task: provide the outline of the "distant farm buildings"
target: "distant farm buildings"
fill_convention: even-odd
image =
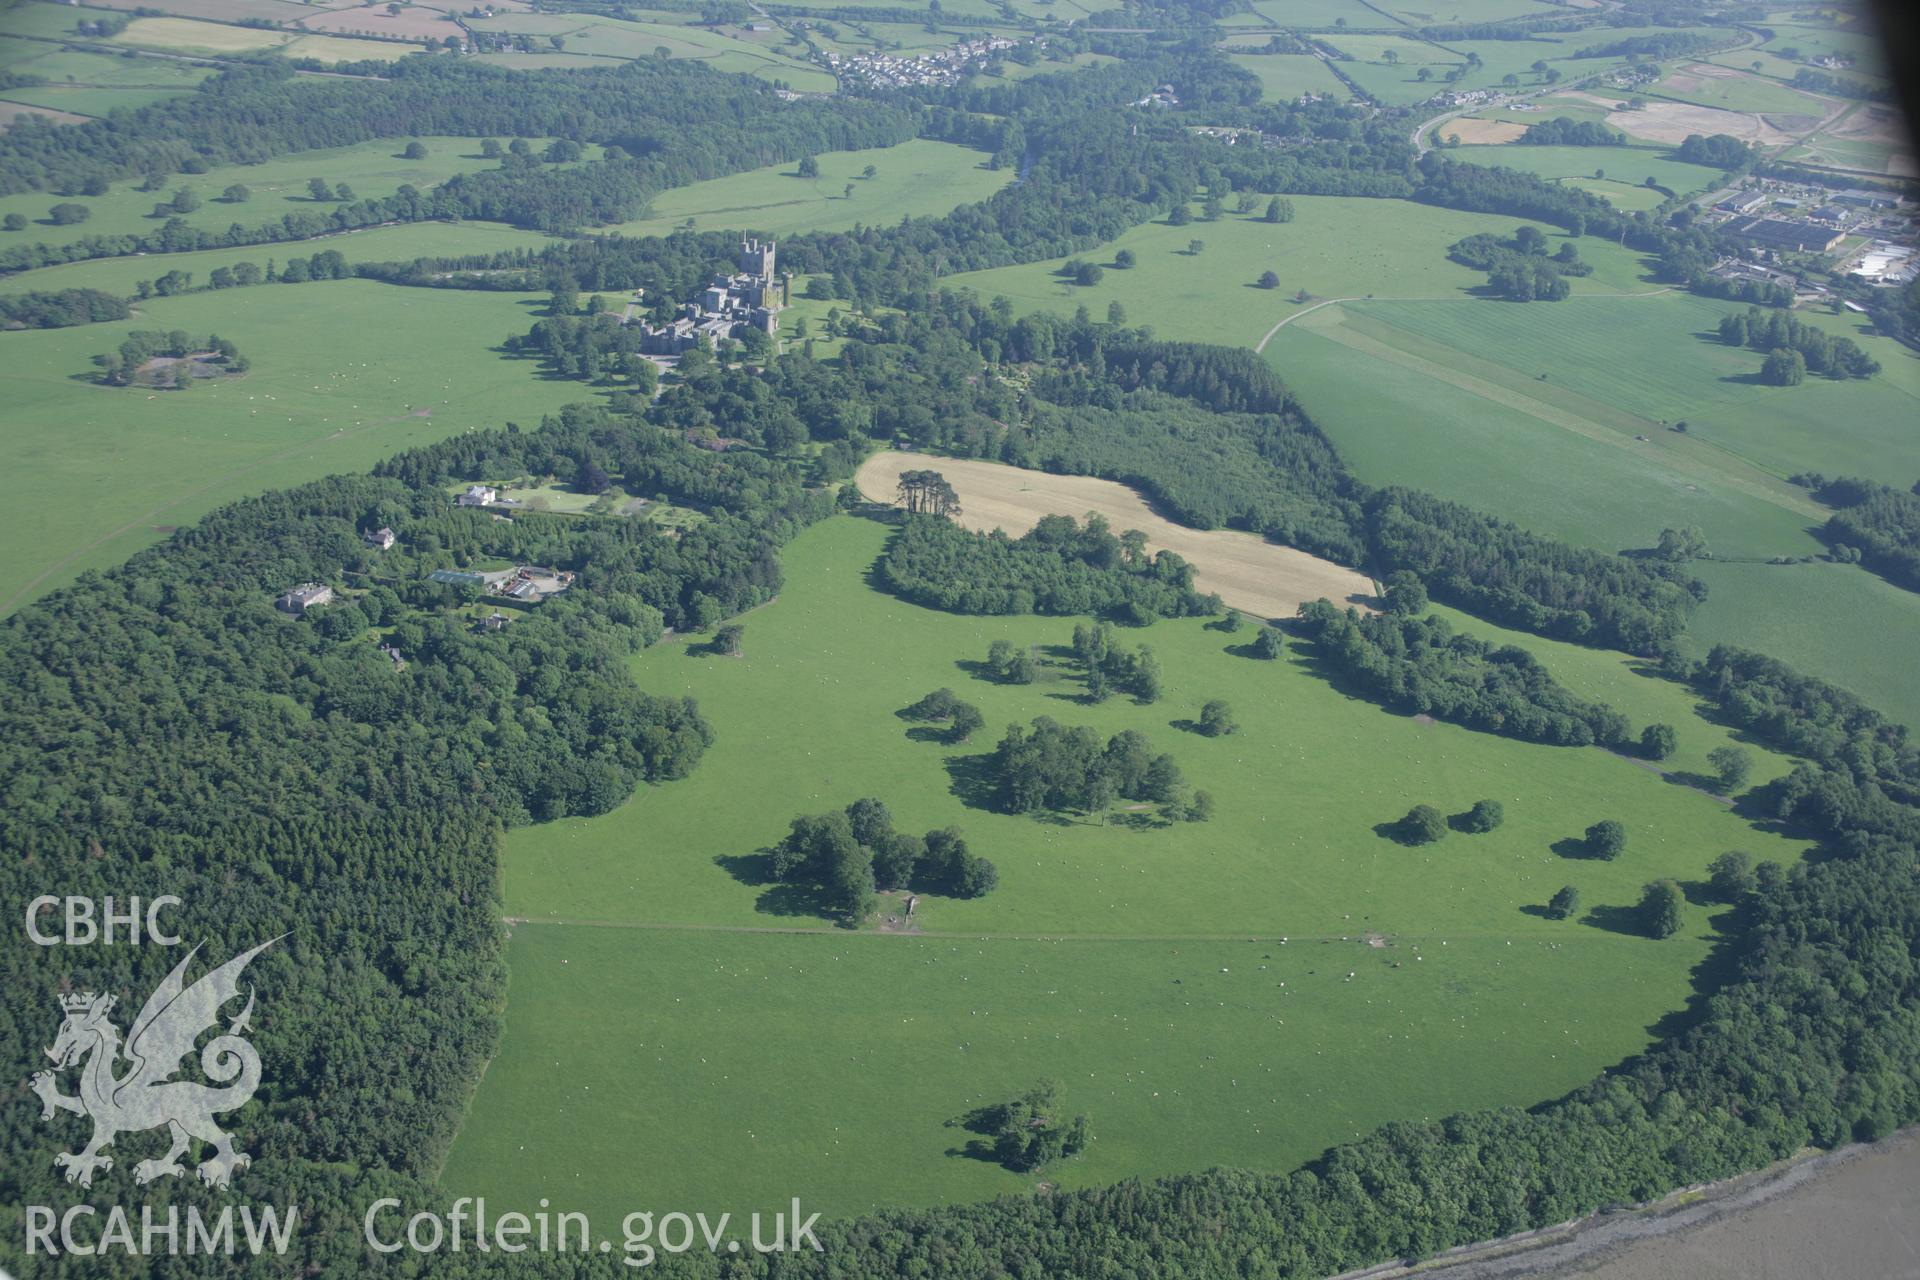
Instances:
[[[485,507],[495,505],[499,500],[498,490],[494,487],[478,484],[474,484],[456,498],[457,505],[471,507]]]

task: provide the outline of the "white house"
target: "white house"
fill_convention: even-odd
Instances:
[[[456,499],[457,505],[475,507],[483,507],[495,504],[499,496],[496,488],[475,483]]]

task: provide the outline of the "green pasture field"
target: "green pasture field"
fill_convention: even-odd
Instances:
[[[1882,42],[1871,30],[1843,29],[1834,27],[1798,25],[1770,20],[1765,24],[1776,34],[1760,47],[1771,53],[1783,49],[1797,49],[1803,60],[1830,55],[1846,55],[1855,58],[1855,68],[1831,74],[1879,77],[1886,74],[1886,56]]]
[[[208,292],[147,301],[130,322],[0,334],[0,394],[14,410],[10,443],[22,472],[36,479],[17,494],[0,539],[0,612],[8,612],[87,569],[108,567],[223,502],[339,472],[363,469],[395,451],[509,419],[531,424],[568,402],[591,397],[583,386],[537,378],[530,362],[475,357],[531,323],[545,296],[407,288],[350,280]],[[130,329],[176,329],[227,336],[252,360],[251,373],[182,392],[101,387],[91,381],[91,356],[114,348]]]
[[[166,15],[234,23],[249,19],[260,19],[290,24],[345,5],[331,5],[324,8],[285,0],[89,0],[89,7],[124,10],[142,10]]]
[[[328,61],[391,60],[421,51],[419,44],[303,34],[299,32],[242,27],[188,18],[164,17],[136,17],[124,30],[108,39],[111,45],[215,56],[277,50],[291,57],[312,57]]]
[[[1803,671],[1852,689],[1871,705],[1920,732],[1920,685],[1915,681],[1914,637],[1920,634],[1920,597],[1856,566],[1825,563],[1783,566],[1700,562],[1694,569],[1710,590],[1683,640],[1687,652],[1702,656],[1716,642],[1760,650]]]
[[[1130,324],[1149,324],[1161,338],[1253,346],[1277,323],[1322,299],[1348,297],[1463,298],[1486,277],[1447,259],[1447,246],[1478,231],[1510,234],[1523,220],[1431,208],[1404,201],[1345,197],[1292,196],[1296,217],[1291,223],[1267,224],[1259,218],[1267,197],[1259,197],[1254,217],[1229,213],[1216,222],[1174,227],[1161,220],[1137,227],[1108,244],[1077,257],[1109,266],[1098,286],[1070,285],[1057,273],[1063,259],[950,276],[947,285],[973,289],[984,298],[1007,295],[1020,311],[1039,308],[1070,315],[1081,304],[1103,319],[1110,301],[1121,301]],[[1578,242],[1582,255],[1597,267],[1594,276],[1574,281],[1576,292],[1650,292],[1641,257],[1607,242],[1588,237]],[[1137,265],[1128,271],[1109,267],[1119,249],[1135,252]],[[1255,280],[1267,268],[1280,275],[1279,289],[1258,290]],[[1207,245],[1196,258],[1185,251],[1194,238]],[[1312,296],[1305,305],[1292,301],[1302,287]]]
[[[8,35],[61,39],[72,36],[80,16],[72,6],[44,3],[39,0],[20,0],[0,12],[0,24]]]
[[[1551,180],[1581,179],[1593,182],[1596,171],[1604,173],[1603,184],[1596,193],[1613,198],[1612,187],[1640,188],[1647,177],[1683,196],[1708,189],[1720,179],[1720,171],[1670,158],[1671,149],[1660,146],[1536,146],[1517,142],[1495,145],[1465,145],[1447,150],[1449,157],[1477,165],[1505,167]],[[1665,197],[1656,195],[1654,204]],[[1547,120],[1555,117],[1542,112]]]
[[[1555,7],[1540,0],[1379,0],[1378,7],[1413,26],[1419,27],[1443,24],[1493,22],[1515,18],[1557,14]]]
[[[431,256],[461,256],[546,247],[551,236],[489,222],[427,222],[369,228],[310,239],[196,252],[93,259],[18,273],[0,281],[0,291],[8,294],[75,288],[92,288],[129,298],[135,295],[139,281],[152,280],[174,269],[189,273],[196,288],[206,284],[213,269],[249,261],[263,267],[269,259],[278,263],[328,250],[338,251],[352,263],[402,261]]]
[[[1282,330],[1266,355],[1356,472],[1373,483],[1406,483],[1502,516],[1527,528],[1609,552],[1650,547],[1663,528],[1700,525],[1721,554],[1799,556],[1822,550],[1805,531],[1825,516],[1803,493],[1706,443],[1563,386],[1498,361],[1513,359],[1494,338],[1472,352],[1432,337],[1435,332],[1456,325],[1462,343],[1519,319],[1550,327],[1554,319],[1537,314],[1541,307],[1590,308],[1618,324],[1631,315],[1657,323],[1657,300],[1584,298],[1553,305],[1492,302],[1369,304],[1326,309]],[[1421,310],[1419,329],[1390,323]],[[1482,315],[1530,307],[1537,313],[1519,317]]]
[[[116,109],[135,109],[178,96],[191,90],[184,88],[88,87],[60,84],[7,90],[7,100],[97,118],[105,117]]]
[[[1351,96],[1350,92],[1327,67],[1323,60],[1310,55],[1298,54],[1271,55],[1263,54],[1229,54],[1229,60],[1258,77],[1262,84],[1264,101],[1291,102],[1308,92],[1343,99]]]
[[[830,92],[837,86],[832,76],[820,68],[778,52],[759,43],[685,22],[642,22],[576,14],[501,13],[492,18],[468,20],[475,30],[536,35],[541,54],[547,54],[549,37],[561,38],[564,53],[625,61],[654,56],[656,49],[667,48],[669,56],[703,61],[719,70],[745,72],[782,80],[798,90]]]
[[[1392,28],[1396,23],[1359,0],[1253,0],[1253,13],[1271,25],[1303,30],[1336,31],[1343,19],[1345,28]]]
[[[0,233],[0,245],[42,243],[59,246],[94,236],[149,234],[159,230],[167,219],[152,217],[154,205],[168,201],[183,187],[193,191],[202,201],[196,211],[178,216],[191,227],[218,232],[236,223],[248,228],[277,222],[290,211],[330,213],[336,202],[315,202],[308,193],[309,180],[318,176],[334,186],[346,181],[357,198],[389,196],[407,183],[425,191],[457,174],[496,167],[499,162],[481,157],[478,138],[426,136],[419,139],[429,152],[422,160],[402,158],[409,137],[379,139],[350,146],[283,155],[257,165],[222,165],[202,174],[176,174],[167,178],[161,191],[143,192],[135,181],[116,182],[107,195],[63,197],[41,192],[0,196],[0,214],[18,212],[31,219],[27,230]],[[84,223],[54,226],[47,216],[52,205],[71,202],[93,211]],[[246,186],[252,194],[246,202],[228,204],[220,194],[235,183]],[[539,151],[548,139],[528,139]],[[588,147],[587,159],[597,156],[598,147]],[[264,255],[270,246],[257,247]]]
[[[0,39],[0,65],[12,72],[42,76],[49,87],[140,88],[190,89],[215,72],[213,67],[180,60],[127,52],[118,54],[80,50],[38,40]]]
[[[1837,136],[1829,131],[1810,135],[1799,145],[1784,152],[1783,159],[1805,163],[1880,174],[1897,173],[1910,176],[1915,170],[1912,145],[1885,140]]]
[[[1545,371],[1552,383],[1650,422],[1687,420],[1690,438],[1782,478],[1805,470],[1844,475],[1920,475],[1920,435],[1912,427],[1920,415],[1920,358],[1891,340],[1873,335],[1859,316],[1836,317],[1814,309],[1795,312],[1799,319],[1854,338],[1882,363],[1883,372],[1868,380],[1809,379],[1797,388],[1773,388],[1757,383],[1758,352],[1721,345],[1715,331],[1722,314],[1742,307],[1676,292],[1645,300],[1444,307],[1379,303],[1357,308],[1375,319],[1514,370],[1528,380]]]
[[[950,143],[916,139],[891,147],[818,154],[819,178],[801,179],[792,164],[779,164],[665,191],[653,200],[650,217],[599,229],[613,235],[666,235],[691,217],[700,230],[737,229],[782,235],[817,230],[846,230],[857,224],[891,224],[906,216],[937,216],[989,197],[1014,178],[1013,169],[988,170],[984,153]],[[870,181],[861,174],[870,163],[878,172]],[[848,182],[855,188],[852,197],[842,195]]]
[[[1090,1155],[1046,1173],[1072,1186],[1221,1163],[1283,1170],[1388,1118],[1435,1118],[1467,1105],[1531,1104],[1644,1047],[1654,1022],[1683,1002],[1712,935],[1712,909],[1690,908],[1684,938],[1660,945],[1608,928],[1651,876],[1694,878],[1725,847],[1791,862],[1801,846],[1754,830],[1716,801],[1606,752],[1529,745],[1391,714],[1336,691],[1301,650],[1271,664],[1230,652],[1244,642],[1189,618],[1126,634],[1155,648],[1168,677],[1160,703],[1083,705],[1063,671],[1027,688],[986,684],[961,668],[997,637],[1047,647],[1065,642],[1073,620],[944,616],[872,591],[864,576],[887,530],[843,516],[806,531],[782,556],[788,577],[779,600],[747,616],[744,657],[714,658],[678,636],[634,659],[635,678],[651,692],[696,696],[718,739],[691,779],[649,789],[613,814],[513,832],[502,865],[512,939],[509,1027],[445,1171],[447,1189],[517,1204],[543,1194],[591,1208],[685,1201],[743,1210],[792,1193],[828,1213],[982,1198],[1029,1182],[952,1151],[966,1139],[944,1121],[1044,1074],[1060,1078],[1099,1136]],[[995,893],[973,902],[923,898],[918,937],[836,931],[777,891],[737,880],[725,865],[778,839],[790,818],[877,794],[909,830],[955,822],[1002,873]],[[1013,817],[969,805],[955,787],[1007,723],[1041,714],[1111,732],[1137,727],[1219,799],[1213,822],[1159,828]],[[1621,656],[1586,652],[1567,672],[1575,688],[1632,685],[1631,713],[1677,724],[1685,770],[1726,739],[1676,686],[1630,674]],[[1482,795],[1502,799],[1508,820],[1498,832],[1410,851],[1373,831],[1424,799],[1455,813]],[[982,707],[989,728],[957,749],[913,740],[893,711],[941,684]],[[1603,816],[1629,823],[1629,852],[1612,865],[1566,858],[1552,847]],[[1242,731],[1213,741],[1173,727],[1211,696],[1231,700]],[[1527,911],[1571,881],[1596,913],[1561,924]],[[1557,669],[1569,647],[1515,636]],[[1484,1071],[1489,1044],[1512,1070]]]
[[[981,73],[978,78],[979,84],[986,85],[994,81],[1017,82],[1038,76],[1070,72],[1118,61],[1109,55],[1090,53],[1081,53],[1068,60],[1054,61],[1045,58],[1030,66],[1009,59],[1001,63],[999,76]]]
[[[1675,87],[1674,76],[1688,77],[1690,64],[1683,64],[1661,80],[1640,90],[1642,97],[1658,97],[1731,111],[1821,117],[1834,109],[1835,101],[1795,90],[1777,82],[1743,71],[1722,77],[1690,76],[1699,83],[1684,87]]]

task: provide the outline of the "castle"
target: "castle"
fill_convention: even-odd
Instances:
[[[748,327],[773,335],[778,329],[778,312],[784,304],[786,283],[776,275],[776,243],[749,238],[742,241],[736,260],[736,273],[715,275],[698,300],[686,303],[682,315],[661,326],[642,325],[642,353],[653,355],[676,355],[698,345],[703,336],[713,343],[736,337]]]

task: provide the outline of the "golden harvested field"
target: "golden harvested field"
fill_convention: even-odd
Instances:
[[[1033,527],[1042,515],[1100,513],[1118,531],[1135,528],[1146,534],[1150,549],[1170,549],[1194,565],[1197,585],[1245,612],[1272,619],[1292,617],[1300,604],[1319,598],[1366,607],[1375,593],[1372,581],[1358,572],[1294,549],[1273,544],[1255,535],[1236,531],[1200,531],[1175,524],[1157,515],[1136,492],[1120,484],[1091,477],[1054,475],[980,460],[946,458],[914,452],[882,451],[865,462],[854,479],[859,491],[873,501],[893,502],[902,471],[921,469],[939,470],[961,497],[961,524],[978,531],[1000,528],[1017,537]]]
[[[1463,144],[1502,144],[1515,141],[1526,133],[1528,126],[1516,122],[1468,118],[1457,118],[1439,125],[1438,132],[1444,135],[1457,136]]]

